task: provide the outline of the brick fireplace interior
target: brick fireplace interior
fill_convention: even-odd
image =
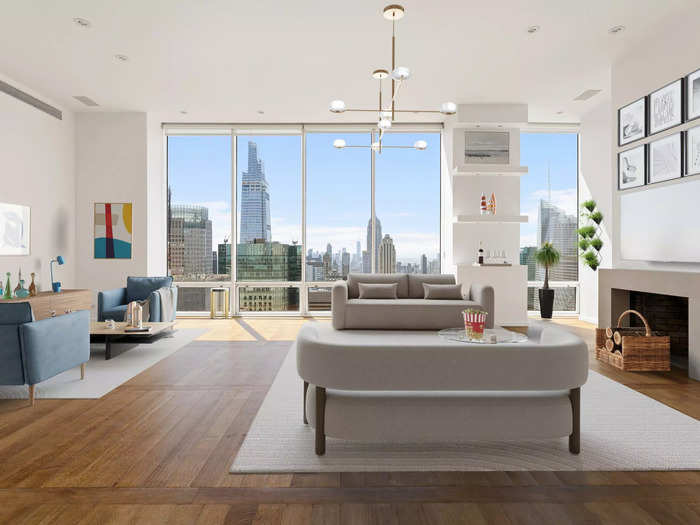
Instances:
[[[629,308],[636,310],[643,314],[648,321],[652,330],[663,332],[671,338],[671,356],[672,366],[688,369],[688,298],[676,296],[634,291],[616,290],[616,295],[622,293],[628,297]],[[643,327],[643,323],[635,316],[627,316],[626,326],[635,327]],[[620,310],[616,315],[620,314],[624,310]]]

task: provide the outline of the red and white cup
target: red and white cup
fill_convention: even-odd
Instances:
[[[483,311],[469,310],[462,311],[465,325],[465,331],[468,339],[473,340],[482,340],[483,338],[487,313]]]

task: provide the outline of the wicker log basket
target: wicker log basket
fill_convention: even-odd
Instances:
[[[625,371],[670,371],[670,337],[666,336],[660,332],[653,332],[644,316],[636,310],[627,310],[619,316],[616,328],[596,329],[596,345],[595,354],[597,359]],[[621,328],[622,319],[629,314],[633,314],[640,318],[645,328]]]

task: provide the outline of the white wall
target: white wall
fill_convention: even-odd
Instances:
[[[617,111],[620,107],[700,68],[700,34],[697,30],[697,16],[687,18],[674,20],[672,25],[657,33],[657,37],[650,35],[648,40],[638,46],[637,51],[626,56],[613,64],[611,74],[612,102],[610,113],[612,122],[608,134],[612,146],[610,176],[613,181],[613,188],[616,188],[617,153],[623,148],[617,148]],[[614,190],[613,209],[615,224],[613,239],[613,266],[621,268],[650,269],[676,271],[700,271],[700,264],[689,264],[631,261],[622,260],[620,252],[619,205],[620,192]],[[698,124],[693,122],[660,133],[644,140],[635,142],[635,145],[654,140]],[[676,180],[660,184],[666,185],[683,184],[684,180]],[[642,189],[626,191],[647,191]],[[700,224],[700,210],[697,219]]]
[[[151,214],[148,209],[147,150],[147,118],[146,113],[81,113],[76,115],[76,227],[78,258],[76,278],[79,286],[97,291],[125,286],[127,276],[133,275],[142,276],[148,275],[148,221]],[[132,259],[95,259],[93,245],[94,223],[94,206],[95,202],[133,202],[133,232]]]
[[[579,201],[582,202],[589,199],[595,200],[604,217],[601,227],[601,238],[604,244],[601,254],[602,258],[601,267],[611,268],[612,264],[613,195],[615,190],[615,178],[611,177],[609,161],[612,147],[609,138],[609,131],[612,124],[610,99],[607,99],[582,117],[580,128],[580,156]],[[597,323],[598,315],[598,273],[585,266],[579,258],[580,308],[579,318],[588,322]]]
[[[41,290],[50,290],[49,259],[58,255],[64,255],[66,264],[55,271],[55,279],[60,280],[65,288],[76,287],[76,272],[77,268],[75,234],[74,115],[48,99],[8,78],[0,76],[6,82],[62,110],[64,119],[60,120],[4,93],[0,93],[0,201],[31,206],[31,244],[29,256],[0,256],[0,270],[4,283],[6,271],[12,272],[11,282],[14,289],[17,282],[17,272],[20,266],[28,288],[31,279],[29,273],[36,272],[36,282]]]

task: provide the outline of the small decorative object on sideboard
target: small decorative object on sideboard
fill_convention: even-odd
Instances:
[[[542,318],[550,319],[552,316],[554,297],[554,290],[549,287],[549,269],[559,264],[560,258],[560,253],[550,242],[545,242],[535,255],[536,262],[545,268],[545,274],[543,287],[539,291],[540,312]]]
[[[64,264],[64,260],[62,256],[58,255],[53,259],[50,260],[50,272],[51,276],[52,288],[53,292],[59,293],[61,289],[61,281],[54,281],[53,268],[53,264],[56,263],[60,266]]]
[[[492,192],[491,196],[489,200],[488,207],[489,212],[492,216],[496,214],[496,202],[495,193]]]
[[[480,211],[481,215],[486,215],[488,212],[488,207],[486,197],[484,193],[481,194],[480,203]]]
[[[670,337],[658,331],[652,331],[645,317],[636,310],[626,310],[619,316],[616,328],[596,329],[596,345],[595,354],[597,359],[625,371],[670,371]],[[632,328],[622,327],[622,319],[631,314],[636,316],[644,323],[644,328]]]
[[[30,296],[34,297],[37,296],[37,288],[35,282],[35,273],[33,272],[29,275],[31,275],[31,282],[29,288],[29,292]]]
[[[29,290],[27,290],[24,286],[24,280],[20,279],[17,289],[15,291],[15,297],[18,298],[25,298],[29,296],[30,295]]]
[[[481,241],[480,240],[479,247],[477,254],[477,264],[481,265],[484,264],[484,250],[483,250]]]
[[[12,290],[10,282],[10,278],[11,274],[12,273],[8,272],[6,274],[6,284],[4,290],[4,292],[2,298],[5,299],[12,299]]]
[[[18,273],[18,281],[17,285],[14,290],[14,296],[17,296],[17,292],[19,291],[23,284],[23,282],[21,268],[19,268]]]

